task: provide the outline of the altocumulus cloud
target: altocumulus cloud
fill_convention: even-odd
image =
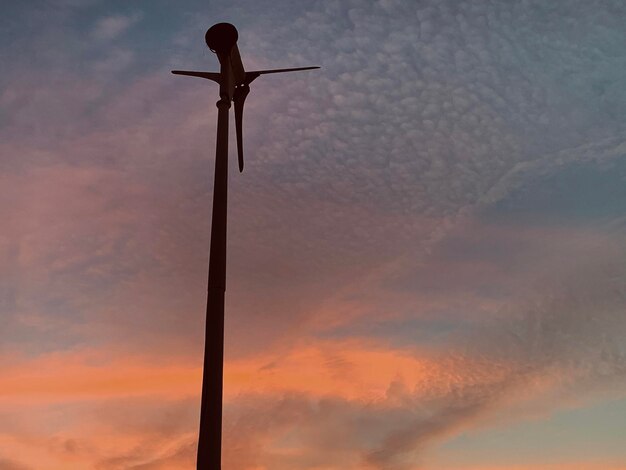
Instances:
[[[73,8],[23,13],[26,36],[10,30],[19,49],[37,53],[38,62],[8,50],[16,66],[1,79],[4,114],[0,131],[2,219],[10,221],[0,240],[2,265],[3,349],[9,358],[53,351],[81,361],[87,344],[101,349],[97,360],[83,360],[77,369],[112,378],[123,353],[150,370],[156,360],[198,367],[205,279],[210,168],[205,149],[213,149],[212,85],[167,76],[169,68],[195,68],[215,59],[197,55],[206,26],[217,16],[234,21],[241,31],[240,46],[247,67],[323,65],[322,71],[255,80],[246,112],[246,173],[232,178],[227,383],[230,388],[225,413],[225,459],[230,468],[438,468],[429,451],[460,431],[548,413],[560,405],[624,388],[623,207],[614,207],[604,220],[512,221],[493,216],[499,208],[527,204],[531,214],[552,196],[530,202],[529,193],[549,187],[552,177],[576,165],[619,174],[625,148],[623,72],[626,65],[622,2],[488,2],[388,1],[320,1],[307,4],[256,2],[243,8],[223,2],[182,20],[184,28],[152,37],[163,57],[127,36],[152,24],[150,9],[94,15],[87,31],[72,30]],[[143,406],[114,392],[64,403],[65,425],[59,425],[53,407],[39,402],[44,427],[16,410],[6,415],[14,430],[1,426],[0,467],[40,461],[93,465],[103,469],[158,469],[193,464],[197,398],[185,387],[161,398],[158,384],[146,386]],[[84,428],[108,439],[108,445],[84,435]],[[294,380],[308,369],[318,381]],[[8,410],[17,398],[11,394],[2,403]],[[565,187],[561,194],[567,200],[576,189]],[[598,210],[607,200],[597,199],[590,211]]]

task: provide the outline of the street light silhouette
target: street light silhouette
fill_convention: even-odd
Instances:
[[[216,104],[218,111],[215,169],[209,264],[208,289],[206,316],[204,360],[197,462],[197,470],[221,470],[221,463],[224,327],[224,306],[226,259],[227,195],[228,163],[228,127],[230,103],[234,102],[239,171],[243,172],[243,152],[242,123],[244,102],[250,90],[249,84],[261,75],[267,74],[315,69],[320,67],[307,67],[253,71],[245,72],[237,46],[238,34],[237,29],[230,23],[218,23],[209,28],[205,36],[206,43],[210,50],[217,54],[220,64],[220,73],[174,70],[173,74],[190,76],[208,79],[219,84],[219,100]]]

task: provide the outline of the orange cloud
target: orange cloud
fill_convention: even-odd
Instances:
[[[78,400],[101,399],[155,394],[168,398],[186,396],[199,394],[201,379],[201,368],[196,365],[176,363],[160,364],[151,362],[145,358],[116,358],[109,360],[103,360],[104,354],[90,351],[74,351],[66,353],[55,353],[28,360],[18,359],[7,361],[16,365],[4,370],[0,380],[0,404],[8,402],[70,402]]]
[[[225,367],[225,386],[227,394],[231,396],[253,390],[260,393],[273,393],[296,392],[319,396],[330,395],[348,400],[375,401],[389,398],[390,388],[399,383],[413,394],[424,395],[439,395],[448,393],[451,387],[461,387],[469,381],[482,383],[501,380],[510,368],[496,362],[474,361],[467,358],[437,358],[408,349],[392,349],[373,342],[355,341],[327,341],[309,342],[285,353],[260,355],[228,362]]]
[[[256,466],[279,469],[289,467],[289,462],[315,462],[321,452],[327,456],[315,468],[325,468],[327,462],[341,462],[341,468],[360,469],[366,464],[361,457],[377,447],[385,436],[391,436],[380,449],[387,453],[397,444],[393,429],[416,426],[413,440],[419,444],[435,435],[440,437],[478,419],[471,410],[481,411],[484,398],[507,383],[519,366],[487,359],[463,357],[439,357],[424,351],[390,348],[372,341],[309,341],[291,349],[228,360],[225,365],[225,460],[233,470],[248,470]],[[147,356],[122,357],[91,350],[78,350],[33,358],[3,357],[5,366],[0,378],[0,413],[11,409],[25,421],[22,432],[0,427],[0,454],[27,465],[47,462],[34,468],[45,470],[58,470],[70,467],[119,470],[145,464],[147,468],[183,468],[193,461],[197,421],[197,402],[201,381],[201,367],[186,357],[172,357],[166,364]],[[432,403],[432,410],[444,406],[443,416],[421,417],[412,413],[425,403]],[[581,467],[563,465],[545,468],[564,470],[621,468],[600,465]],[[462,416],[457,420],[444,410],[451,399],[453,408],[460,406]],[[363,419],[378,424],[362,429],[358,423]],[[550,384],[535,384],[543,389]]]
[[[230,400],[245,393],[282,394],[292,392],[315,396],[328,396],[364,402],[389,399],[392,389],[399,384],[413,395],[426,396],[446,395],[452,389],[475,383],[483,384],[502,380],[510,370],[510,364],[456,357],[439,358],[407,349],[394,349],[370,342],[352,340],[348,341],[312,341],[286,351],[278,351],[226,361],[224,372],[225,399]],[[173,357],[166,364],[147,357],[108,357],[105,352],[79,350],[62,353],[53,353],[32,359],[6,358],[4,362],[14,365],[5,369],[0,377],[0,402],[56,402],[150,395],[156,395],[171,399],[199,395],[201,383],[201,368],[197,360],[190,362],[188,357]]]

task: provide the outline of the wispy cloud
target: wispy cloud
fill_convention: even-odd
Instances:
[[[115,39],[126,31],[135,24],[140,21],[142,17],[142,13],[135,13],[128,15],[113,15],[104,17],[98,20],[94,26],[91,34],[93,38],[103,41]]]
[[[0,468],[3,470],[29,470],[30,468],[15,461],[7,459],[4,459],[0,458]]]

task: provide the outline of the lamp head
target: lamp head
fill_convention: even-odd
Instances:
[[[238,33],[236,28],[230,23],[218,23],[208,29],[205,35],[205,40],[210,50],[218,55],[223,54],[229,54],[232,48],[236,44],[238,37]]]

